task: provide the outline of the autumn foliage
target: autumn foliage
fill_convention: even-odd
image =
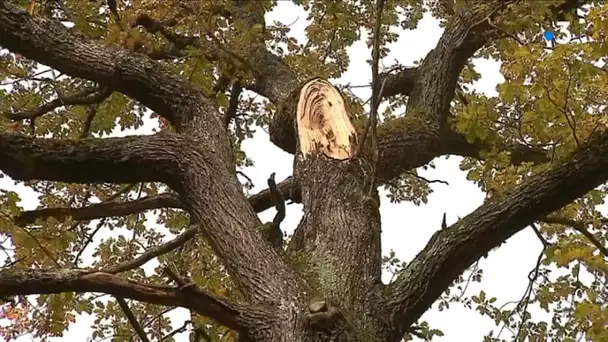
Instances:
[[[608,4],[598,0],[495,1],[407,0],[296,0],[309,15],[305,41],[295,39],[286,23],[267,22],[264,16],[282,2],[263,0],[166,1],[0,0],[0,250],[6,258],[0,273],[0,337],[9,340],[28,333],[40,338],[60,337],[85,314],[93,316],[93,340],[153,340],[242,341],[393,341],[436,338],[444,333],[419,318],[434,305],[443,311],[459,303],[497,323],[483,341],[608,341],[608,219],[602,212],[608,186]],[[413,260],[402,261],[392,252],[381,250],[380,188],[392,202],[426,203],[433,187],[418,171],[434,166],[435,157],[460,156],[467,179],[489,195],[483,205],[451,225],[438,230]],[[507,303],[497,294],[466,292],[469,282],[484,282],[478,261],[524,228],[533,230],[544,247],[530,276],[530,285],[519,302]],[[293,175],[254,195],[246,175],[252,161],[241,148],[256,130],[266,130],[273,145],[294,156]],[[445,29],[436,47],[421,60],[409,66],[385,58],[403,32],[415,29],[425,14],[437,18]],[[355,96],[354,85],[336,82],[355,58],[370,59],[371,99]],[[473,58],[500,60],[502,80],[494,97],[474,91],[472,84],[481,78]],[[302,203],[305,214],[294,233],[286,237],[280,226],[287,204]],[[347,49],[362,39],[370,49],[370,56],[350,56]],[[274,207],[278,213],[273,222],[262,223],[257,214]],[[169,319],[168,313],[177,310],[189,318],[182,325]],[[545,30],[556,32],[553,43],[543,40]],[[382,271],[393,274],[390,284],[381,283]],[[21,200],[38,196],[35,205]]]

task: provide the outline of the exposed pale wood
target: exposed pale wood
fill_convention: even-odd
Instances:
[[[356,146],[356,132],[348,116],[343,99],[338,89],[325,80],[317,78],[308,82],[302,87],[297,108],[297,125],[300,150],[305,157],[314,152],[320,152],[328,157],[341,160],[350,158]]]

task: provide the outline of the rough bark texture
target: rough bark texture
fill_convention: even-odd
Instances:
[[[76,33],[56,21],[33,17],[8,1],[0,1],[0,46],[54,68],[70,76],[91,80],[135,99],[172,123],[177,133],[107,139],[61,140],[40,139],[0,132],[0,170],[16,180],[43,180],[82,183],[166,182],[175,193],[128,204],[107,203],[72,211],[54,208],[35,213],[24,213],[21,218],[23,224],[41,217],[69,215],[80,221],[107,215],[123,215],[160,206],[179,207],[189,212],[193,226],[172,242],[127,265],[108,270],[10,270],[0,272],[0,292],[4,295],[95,291],[157,304],[183,306],[239,331],[242,341],[398,341],[458,275],[477,259],[532,222],[560,208],[608,179],[608,133],[602,132],[575,153],[571,159],[517,187],[511,194],[488,202],[452,226],[436,233],[394,284],[386,286],[380,282],[381,265],[379,200],[368,141],[359,157],[353,159],[350,147],[358,142],[345,112],[330,107],[334,89],[321,80],[323,96],[311,91],[282,60],[260,44],[253,44],[244,57],[252,70],[256,81],[248,87],[269,99],[278,107],[270,126],[271,141],[283,150],[296,154],[293,176],[277,186],[284,197],[304,204],[304,216],[285,254],[273,248],[260,233],[261,222],[255,214],[273,205],[268,190],[246,199],[237,181],[229,139],[218,109],[202,92],[180,76],[149,57],[114,46],[106,46]],[[493,146],[483,141],[470,142],[447,126],[447,116],[459,73],[476,50],[502,34],[480,19],[498,14],[507,2],[496,1],[491,12],[486,5],[481,12],[452,19],[435,49],[428,54],[419,68],[406,69],[395,75],[383,75],[387,80],[383,96],[409,94],[406,116],[378,126],[378,162],[375,172],[380,181],[390,181],[410,169],[425,165],[437,156],[449,154],[480,158],[482,150]],[[199,231],[205,236],[246,298],[246,303],[234,304],[193,287],[156,286],[132,282],[117,274],[140,265],[155,254],[170,250]],[[512,150],[512,163],[548,161],[544,152],[500,143],[495,147]],[[336,146],[349,142],[348,153],[337,152]],[[300,99],[313,101],[296,113]],[[253,15],[246,19],[253,24],[263,16]],[[297,120],[297,115],[308,115],[308,121]],[[321,137],[322,146],[309,143]]]
[[[299,180],[304,208],[304,216],[296,231],[291,250],[305,277],[313,289],[313,296],[326,298],[329,307],[356,323],[357,329],[353,331],[338,331],[327,335],[326,339],[349,340],[349,334],[371,337],[385,328],[369,304],[381,282],[381,261],[379,200],[376,188],[371,184],[373,169],[371,163],[366,159],[348,160],[357,148],[354,129],[345,111],[343,102],[337,90],[326,82],[315,80],[306,84],[303,88],[300,102],[312,103],[312,106],[299,106],[297,111],[299,138],[295,166],[295,178]],[[318,119],[314,135],[307,131],[311,128],[301,123],[311,116]],[[332,140],[345,142],[346,146],[331,146]],[[344,245],[344,239],[353,242]],[[306,130],[305,135],[299,132]],[[336,129],[344,126],[343,130]]]

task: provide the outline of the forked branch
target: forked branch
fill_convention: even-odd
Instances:
[[[588,144],[577,150],[567,161],[547,172],[534,176],[503,197],[490,200],[473,212],[453,225],[436,233],[427,245],[404,270],[402,274],[389,288],[392,295],[388,300],[393,312],[392,319],[396,332],[392,340],[398,341],[409,326],[416,321],[451,282],[477,259],[541,217],[561,208],[608,180],[608,132],[596,133]]]

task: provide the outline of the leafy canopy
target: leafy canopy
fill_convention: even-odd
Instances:
[[[555,161],[566,156],[597,130],[607,126],[608,72],[605,66],[608,54],[608,4],[596,0],[583,11],[568,14],[560,23],[538,24],[551,6],[562,1],[528,1],[514,5],[495,25],[502,27],[506,37],[483,48],[476,56],[500,60],[503,80],[497,88],[498,96],[491,97],[472,91],[472,84],[481,76],[470,63],[459,76],[464,95],[453,100],[451,125],[471,141],[478,139],[505,144],[517,143],[550,150]],[[351,58],[368,58],[348,55],[348,48],[363,38],[371,47],[374,22],[374,2],[369,0],[352,1],[294,0],[308,12],[305,42],[294,38],[287,24],[275,22],[251,28],[238,21],[228,21],[217,8],[235,6],[231,1],[134,0],[119,2],[120,26],[104,1],[64,0],[59,8],[48,9],[49,2],[19,1],[34,15],[61,18],[87,37],[109,44],[116,44],[145,53],[160,52],[167,42],[162,36],[133,25],[142,13],[159,20],[175,19],[173,30],[186,35],[208,37],[223,46],[218,52],[190,47],[182,57],[160,60],[207,93],[224,113],[229,106],[230,88],[218,86],[225,77],[247,81],[253,76],[238,57],[241,49],[264,35],[269,47],[303,79],[314,75],[335,80],[347,70]],[[577,341],[582,334],[594,341],[608,341],[608,261],[597,246],[608,246],[608,233],[600,209],[608,190],[605,184],[557,212],[554,219],[541,224],[538,230],[545,246],[536,270],[531,271],[531,285],[520,303],[505,304],[485,291],[472,295],[465,293],[468,281],[481,281],[483,273],[476,264],[453,284],[438,301],[440,311],[458,302],[493,319],[498,327],[486,336],[486,341],[501,341],[500,332],[509,330],[521,340]],[[144,251],[168,239],[160,224],[176,235],[188,226],[188,218],[178,209],[159,209],[117,217],[80,221],[69,215],[54,215],[25,225],[15,221],[22,210],[21,197],[31,191],[0,191],[0,235],[7,266],[22,268],[63,267],[103,267],[131,260]],[[97,104],[60,106],[49,113],[17,117],[8,114],[23,113],[56,99],[94,87],[91,82],[64,76],[47,67],[4,50],[0,54],[1,110],[0,128],[40,137],[75,138],[82,136],[105,137],[120,131],[137,129],[161,119],[131,99],[115,91]],[[134,334],[118,304],[102,295],[65,293],[19,299],[15,305],[5,304],[0,312],[7,325],[0,326],[0,336],[8,339],[29,332],[40,337],[61,336],[78,314],[87,313],[95,315],[94,340],[112,337],[117,341],[127,340]],[[125,201],[156,195],[166,190],[161,184],[83,185],[33,181],[21,184],[37,193],[40,208],[79,207],[110,200]],[[199,286],[236,300],[239,294],[204,240],[198,238],[159,258],[160,265],[172,259],[180,269],[187,270]],[[481,189],[500,195],[548,166],[527,164],[511,165],[508,153],[497,149],[484,151],[484,161],[465,158],[460,166]],[[415,29],[423,14],[428,12],[443,23],[453,15],[443,1],[387,1],[382,19],[381,57],[386,56],[402,31]],[[275,108],[268,101],[248,92],[242,97],[231,128],[238,165],[244,170],[254,164],[239,147],[259,126],[264,130]],[[432,188],[413,169],[388,187],[390,200],[426,203]],[[131,301],[131,308],[152,339],[160,339],[175,328],[163,313],[168,308]],[[214,340],[232,338],[236,335],[205,317],[193,316],[193,326],[205,326]],[[368,99],[356,97],[348,85],[341,85],[353,116],[362,118],[368,111]],[[141,267],[127,272],[125,276],[148,283],[162,283],[167,280],[160,267],[146,272]],[[403,114],[406,96],[398,95],[388,99],[381,120],[391,120]],[[392,253],[384,259],[387,271],[398,272],[405,265]],[[558,42],[549,49],[542,37],[544,30],[556,32]],[[278,1],[259,0],[259,11],[269,11],[280,5]],[[429,337],[443,334],[423,323],[421,332]],[[467,7],[466,1],[456,1],[454,7]]]

